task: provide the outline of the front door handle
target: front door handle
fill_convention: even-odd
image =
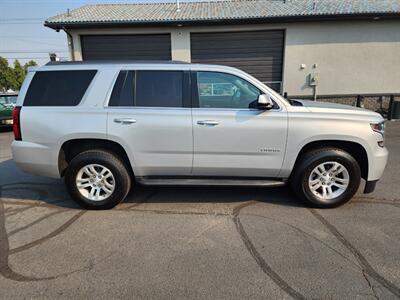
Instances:
[[[114,118],[114,122],[119,124],[126,125],[132,124],[136,123],[136,120],[132,118],[116,118],[115,120]]]
[[[197,121],[198,126],[199,125],[206,126],[215,126],[219,125],[219,122],[218,121],[210,120],[200,120],[202,121]]]

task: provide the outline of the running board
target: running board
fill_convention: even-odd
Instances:
[[[251,186],[272,187],[276,187],[285,185],[287,181],[279,180],[250,179],[220,179],[216,178],[210,179],[201,178],[197,179],[193,178],[188,179],[182,178],[177,179],[165,178],[161,178],[154,179],[156,178],[137,177],[136,179],[138,183],[145,185],[176,186],[233,186]]]

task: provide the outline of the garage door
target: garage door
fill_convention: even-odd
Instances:
[[[156,35],[86,35],[81,37],[81,43],[83,59],[86,60],[113,60],[117,59],[128,60],[171,60],[171,43],[170,34],[158,34]]]
[[[221,64],[236,67],[245,71],[254,76],[261,81],[266,83],[280,93],[281,91],[284,39],[284,30],[274,30],[272,31],[257,31],[235,32],[201,33],[191,33],[191,52],[192,62],[199,63]]]

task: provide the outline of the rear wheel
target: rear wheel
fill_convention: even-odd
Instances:
[[[330,148],[324,148],[311,151],[302,156],[296,166],[291,177],[291,185],[294,192],[308,204],[314,207],[323,208],[335,207],[343,204],[350,200],[357,191],[360,184],[361,176],[360,168],[356,160],[348,153],[340,149]]]
[[[127,170],[124,164],[114,153],[103,150],[90,150],[81,153],[74,157],[70,163],[65,174],[65,183],[70,194],[73,199],[86,208],[93,209],[108,209],[113,207],[123,200],[129,192],[131,185],[131,179]]]

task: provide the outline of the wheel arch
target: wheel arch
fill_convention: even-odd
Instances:
[[[69,163],[75,156],[84,151],[97,149],[101,149],[110,151],[114,153],[121,158],[129,172],[132,178],[134,178],[134,173],[131,161],[127,153],[123,147],[117,142],[105,139],[97,138],[79,138],[67,140],[63,143],[59,151],[58,160],[58,167],[61,178],[63,176],[67,168]]]
[[[358,143],[353,141],[337,140],[319,140],[315,141],[312,141],[304,145],[299,152],[296,158],[291,174],[301,160],[303,155],[308,152],[314,150],[322,148],[337,148],[347,152],[354,157],[360,167],[361,171],[361,175],[363,179],[367,180],[368,176],[369,165],[368,158],[368,154],[366,150],[362,145]]]

